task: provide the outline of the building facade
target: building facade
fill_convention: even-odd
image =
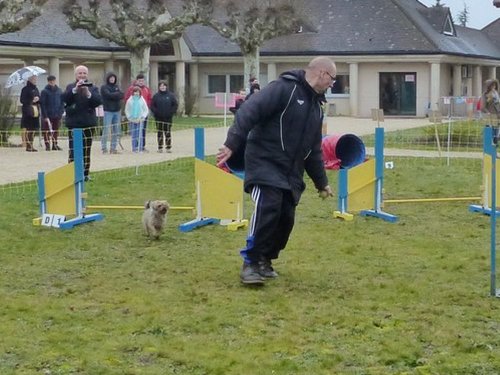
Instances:
[[[480,97],[485,79],[496,78],[500,63],[499,26],[497,21],[480,30],[454,25],[449,9],[445,7],[426,7],[417,0],[304,0],[304,8],[299,10],[304,23],[296,33],[268,41],[260,49],[260,81],[263,85],[277,78],[281,72],[291,69],[304,68],[313,56],[328,55],[337,63],[337,82],[327,96],[334,114],[370,118],[372,108],[382,108],[387,116],[426,116],[430,110],[437,109],[443,96]],[[74,79],[73,70],[76,65],[83,64],[89,66],[91,79],[100,86],[107,71],[114,71],[120,78],[120,84],[124,89],[131,83],[129,53],[122,47],[101,39],[96,39],[84,30],[70,30],[58,1],[49,0],[42,15],[20,32],[0,35],[0,85],[11,72],[23,65],[39,65],[58,78],[59,85],[63,87]],[[243,75],[243,60],[237,45],[223,38],[211,29],[197,24],[189,27],[181,38],[152,46],[149,70],[150,87],[155,90],[159,80],[167,80],[180,97],[181,107],[185,104],[184,99],[194,103],[196,113],[217,114],[223,110],[215,107],[215,94],[219,92],[236,93],[245,86],[247,80]],[[173,14],[182,2],[178,0]]]

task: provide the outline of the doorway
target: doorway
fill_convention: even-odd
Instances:
[[[379,73],[379,108],[383,109],[384,115],[393,116],[416,116],[416,72],[396,72],[394,73]]]

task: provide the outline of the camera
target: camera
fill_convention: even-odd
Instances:
[[[82,86],[89,87],[93,86],[93,83],[87,80],[84,81],[84,82],[79,85]]]

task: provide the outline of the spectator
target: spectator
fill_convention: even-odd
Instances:
[[[251,85],[249,94],[246,96],[245,100],[248,100],[250,96],[251,96],[255,93],[260,91],[260,86],[258,82],[256,81]]]
[[[50,75],[46,78],[48,83],[42,91],[40,100],[42,119],[42,128],[45,147],[46,151],[55,150],[63,150],[58,144],[58,138],[61,119],[64,112],[64,105],[62,99],[62,91],[56,83],[56,78],[54,75]]]
[[[127,101],[125,107],[125,112],[126,116],[130,123],[129,126],[131,134],[132,142],[132,151],[136,153],[137,152],[143,152],[144,148],[143,147],[141,133],[142,135],[142,127],[144,123],[144,119],[148,116],[149,111],[145,100],[141,94],[141,88],[137,86],[133,89],[132,94]]]
[[[90,175],[89,175],[91,159],[91,151],[93,130],[97,125],[97,118],[95,108],[102,104],[102,100],[98,88],[88,81],[88,67],[81,65],[75,68],[75,82],[68,84],[62,97],[65,106],[66,118],[66,125],[69,130],[69,162],[74,161],[73,134],[73,129],[82,129],[83,137],[84,181],[90,181]]]
[[[110,148],[109,149],[110,154],[119,154],[116,149],[121,133],[121,101],[124,97],[124,93],[120,89],[117,83],[117,77],[113,72],[109,72],[105,78],[105,84],[101,86],[100,90],[103,104],[104,116],[103,127],[101,139],[101,150],[104,154],[108,152],[107,144],[108,140],[108,136],[111,132]]]
[[[241,89],[238,96],[236,98],[234,107],[229,107],[229,110],[234,114],[236,114],[237,110],[238,110],[245,100],[246,95],[246,91],[243,89]]]
[[[39,106],[40,94],[36,85],[37,81],[37,76],[31,76],[27,81],[20,94],[20,100],[22,107],[21,128],[26,129],[25,136],[26,152],[37,152],[38,150],[34,148],[33,144],[35,131],[39,128]]]
[[[489,114],[490,116],[491,125],[495,126],[499,126],[500,112],[500,98],[498,90],[499,85],[498,80],[494,79],[488,79],[485,83],[486,89],[481,98],[481,110]]]
[[[171,134],[172,120],[178,108],[178,102],[176,97],[172,92],[168,90],[168,84],[164,81],[160,81],[158,87],[158,92],[153,96],[151,104],[151,110],[155,118],[157,130],[158,152],[163,152],[163,147],[165,143],[166,152],[171,152],[172,143],[171,140]]]
[[[132,82],[131,86],[129,86],[125,95],[125,101],[127,101],[132,95],[134,89],[137,85],[141,90],[141,96],[145,101],[149,109],[150,108],[152,99],[152,93],[150,89],[146,84],[144,73],[140,73],[136,76],[136,80]],[[146,143],[146,132],[148,119],[147,115],[143,122],[142,130],[140,135],[141,137],[141,149],[138,151],[144,152],[148,152],[145,147]]]
[[[255,84],[259,84],[259,82],[257,78],[255,77],[251,77],[248,82],[249,82],[248,88],[246,90],[246,94],[247,96],[250,92],[251,87]]]

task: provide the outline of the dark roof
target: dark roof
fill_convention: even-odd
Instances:
[[[384,54],[452,54],[456,55],[488,57],[500,59],[500,49],[485,35],[478,30],[455,26],[456,36],[443,35],[442,30],[450,9],[445,7],[440,9],[428,8],[416,0],[308,0],[306,9],[302,10],[305,17],[314,21],[317,32],[306,32],[281,37],[265,42],[261,49],[261,55],[283,55],[292,54],[296,55],[333,54],[339,55]],[[185,37],[192,50],[193,55],[233,55],[241,53],[237,45],[222,37],[208,27],[193,25],[186,30]]]
[[[485,33],[489,38],[489,39],[493,41],[497,47],[498,48],[500,48],[500,18],[492,22],[482,29],[483,33]]]
[[[496,21],[481,31],[454,25],[456,36],[444,35],[442,31],[446,17],[451,16],[448,8],[427,7],[416,0],[303,0],[302,7],[299,12],[308,24],[304,32],[276,38],[265,42],[261,48],[261,55],[312,55],[325,54],[334,55],[399,54],[445,54],[500,59],[500,43],[494,35],[499,35],[500,26]],[[45,5],[43,14],[27,27],[18,32],[0,35],[0,45],[12,44],[34,46],[47,46],[101,50],[125,49],[103,39],[96,39],[84,30],[71,30],[61,10],[64,2],[56,0],[49,0]],[[212,29],[201,25],[193,25],[188,28],[184,34],[185,39],[194,56],[209,56],[240,55],[240,49],[236,44],[222,37]],[[174,16],[182,11],[184,0],[170,0],[168,4],[169,10]],[[216,17],[224,18],[224,9]]]

